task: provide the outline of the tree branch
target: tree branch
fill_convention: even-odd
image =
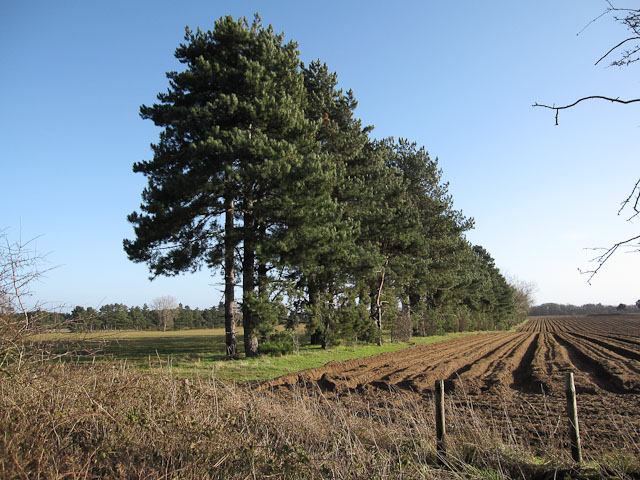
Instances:
[[[558,107],[541,104],[537,102],[532,105],[534,107],[541,107],[551,109],[556,111],[555,124],[558,125],[558,119],[559,111],[566,109],[571,108],[583,101],[587,100],[596,99],[606,100],[614,103],[629,104],[633,103],[640,102],[640,98],[633,99],[627,100],[623,100],[619,98],[615,98],[597,95],[594,95],[581,98],[570,104],[563,106]]]
[[[640,240],[640,235],[633,237],[615,244],[606,250],[603,254],[598,256],[591,260],[597,262],[598,266],[593,270],[583,271],[580,269],[578,269],[581,274],[590,274],[590,275],[587,281],[591,286],[591,281],[598,272],[616,251],[619,247],[627,245],[636,240]]]
[[[632,40],[640,40],[640,37],[636,36],[637,37],[631,37],[624,40],[612,48],[599,59],[594,65],[598,65],[598,63],[608,56],[611,53],[625,43]]]
[[[626,221],[632,220],[636,216],[640,215],[639,204],[640,206],[640,178],[634,186],[628,197],[623,201],[619,210],[618,213],[619,216],[626,206],[630,204],[633,200],[634,195],[635,193],[635,200],[631,208],[632,208],[635,213]],[[638,191],[636,195],[636,190]]]

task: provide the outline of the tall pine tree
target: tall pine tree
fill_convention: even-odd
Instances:
[[[169,72],[170,89],[158,95],[159,104],[141,107],[141,115],[163,128],[159,142],[153,146],[153,160],[136,163],[133,170],[148,177],[149,184],[143,193],[142,213],[133,212],[128,219],[134,226],[136,239],[124,241],[124,248],[131,260],[148,264],[153,275],[173,275],[207,265],[213,268],[223,266],[225,274],[225,324],[228,355],[236,355],[234,289],[237,264],[241,265],[245,354],[258,355],[256,301],[265,285],[269,258],[290,221],[290,209],[306,191],[304,187],[315,176],[321,179],[322,166],[315,137],[316,124],[305,117],[304,108],[306,98],[297,45],[293,42],[284,43],[283,34],[275,34],[271,27],[263,28],[257,14],[253,24],[227,16],[216,21],[212,31],[186,31],[186,43],[179,46],[174,55],[186,66],[184,72]],[[242,252],[241,259],[235,254],[239,247]]]

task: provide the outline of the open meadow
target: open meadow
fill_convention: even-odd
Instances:
[[[125,365],[147,371],[161,372],[169,369],[178,376],[188,377],[193,375],[204,376],[214,375],[220,380],[237,382],[267,380],[287,374],[321,366],[332,361],[341,361],[401,350],[419,344],[424,345],[476,334],[468,332],[452,333],[427,337],[415,337],[409,342],[389,342],[388,334],[382,346],[361,343],[335,346],[326,351],[317,345],[309,345],[309,337],[301,327],[295,332],[294,337],[298,343],[297,353],[285,356],[263,356],[256,358],[242,358],[230,361],[225,358],[224,328],[170,331],[99,331],[87,333],[58,333],[39,336],[38,340],[62,344],[61,351],[72,343],[80,354],[64,359],[82,365],[92,364]],[[239,327],[237,337],[241,352],[244,347],[243,329]]]

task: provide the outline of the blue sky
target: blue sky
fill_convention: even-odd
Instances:
[[[319,58],[338,74],[341,87],[353,89],[359,102],[357,114],[365,124],[375,125],[374,137],[406,137],[423,145],[438,160],[457,207],[477,221],[468,239],[487,248],[505,274],[536,284],[536,302],[632,304],[640,297],[640,254],[619,253],[589,285],[577,269],[592,267],[590,247],[602,247],[638,234],[640,220],[630,223],[615,214],[640,175],[640,107],[587,102],[560,114],[560,126],[554,126],[554,112],[530,107],[534,102],[564,104],[591,93],[634,99],[640,90],[637,66],[621,69],[592,64],[627,32],[607,16],[582,29],[607,8],[602,0],[489,1],[461,0],[457,2],[405,1],[296,2],[292,1],[117,1],[3,2],[0,6],[0,179],[0,228],[11,241],[35,239],[32,245],[47,256],[45,267],[54,267],[33,287],[33,299],[69,306],[96,306],[114,301],[136,306],[168,294],[193,307],[217,305],[221,295],[220,280],[207,271],[149,282],[146,266],[128,262],[121,241],[134,235],[125,216],[138,208],[145,178],[131,171],[134,162],[152,157],[149,144],[157,140],[159,130],[138,116],[140,104],[153,104],[156,94],[167,89],[165,72],[180,68],[172,53],[184,37],[184,26],[212,28],[214,20],[226,14],[251,17],[259,10],[264,22],[298,42],[303,62]]]

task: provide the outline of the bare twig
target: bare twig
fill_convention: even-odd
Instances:
[[[578,34],[579,35],[592,24],[602,17],[612,12],[624,12],[622,16],[614,16],[615,21],[625,26],[630,32],[630,36],[624,39],[611,48],[594,63],[597,65],[615,51],[628,42],[640,40],[640,9],[616,8],[609,0],[605,0],[608,5],[605,11],[587,24]],[[625,104],[640,102],[640,98],[625,100],[618,98],[596,95],[583,97],[568,105],[560,106],[540,104],[536,102],[533,106],[546,108],[555,110],[556,114],[555,117],[556,125],[558,125],[558,118],[560,110],[571,108],[581,102],[586,100],[597,99],[605,100],[616,103]],[[630,50],[625,51],[620,54],[620,59],[612,62],[611,66],[625,66],[640,59],[636,56],[640,50],[640,46],[636,43],[634,47]]]
[[[633,203],[631,207],[635,213],[631,217],[626,220],[629,221],[640,214],[639,205],[640,207],[640,178],[634,186],[631,192],[627,198],[623,201],[617,215],[620,215],[624,208],[628,206],[632,201]],[[633,198],[635,194],[635,202]]]
[[[592,20],[579,31],[576,35],[577,36],[578,36],[584,31],[592,24],[594,23],[602,17],[608,14],[613,8],[609,2],[608,2],[611,8],[608,8],[602,13],[597,17]]]
[[[611,53],[625,43],[632,40],[640,40],[640,37],[636,36],[637,37],[631,37],[624,40],[620,42],[620,43],[613,47],[600,58],[594,65],[598,65],[598,63],[608,56]]]
[[[578,34],[579,35],[592,24],[603,16],[612,12],[623,12],[622,15],[613,17],[615,21],[622,24],[631,32],[629,37],[621,41],[611,48],[595,62],[595,66],[627,42],[634,41],[640,41],[640,9],[618,8],[614,7],[610,0],[605,0],[609,7],[604,12],[587,24]],[[596,95],[581,98],[570,104],[559,106],[534,103],[533,107],[541,107],[555,110],[555,126],[559,124],[558,118],[560,110],[569,109],[586,100],[598,99],[609,101],[613,103],[628,104],[640,102],[640,98],[625,100],[618,98]],[[640,235],[617,243],[607,249],[603,248],[594,250],[605,250],[602,254],[590,261],[597,262],[597,267],[593,270],[583,271],[579,269],[580,273],[590,275],[588,279],[589,284],[602,267],[621,246],[629,246],[630,243],[640,239]],[[629,205],[633,211],[629,221],[640,215],[640,180],[638,180],[628,196],[621,204],[618,215]],[[636,44],[632,48],[621,53],[619,59],[612,62],[611,66],[625,66],[639,60],[640,45]],[[636,251],[640,251],[640,245]]]
[[[585,274],[590,275],[587,281],[587,283],[591,284],[591,281],[594,277],[604,265],[613,255],[620,247],[624,246],[628,246],[633,242],[640,239],[640,235],[633,237],[615,244],[606,250],[604,248],[593,248],[589,250],[604,250],[605,252],[591,260],[593,262],[597,262],[598,266],[593,270],[589,270],[585,271],[578,269],[581,274]],[[640,245],[637,245],[638,249],[633,251],[640,251]]]

